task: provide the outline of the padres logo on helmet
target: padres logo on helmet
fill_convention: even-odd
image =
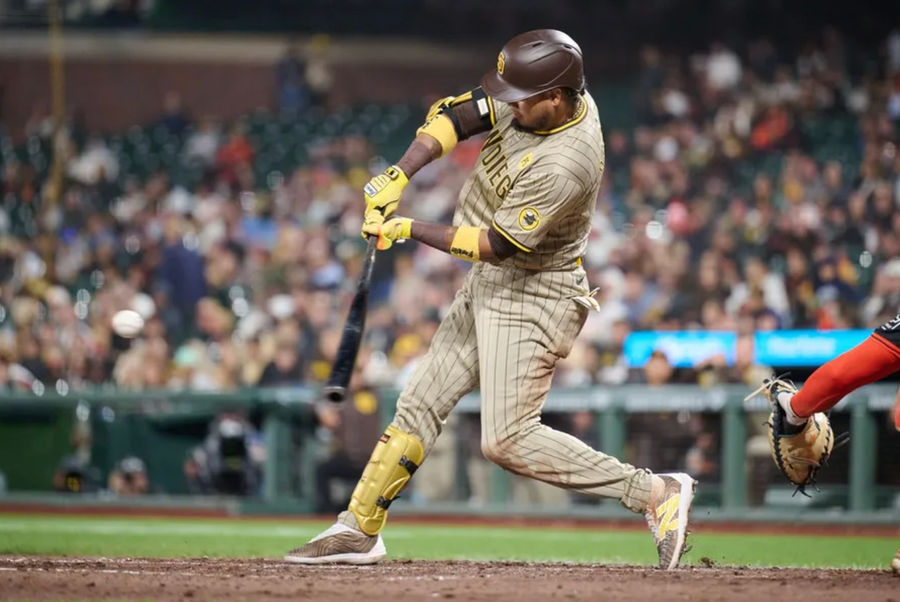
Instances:
[[[487,95],[502,102],[515,102],[559,87],[570,88],[581,93],[585,86],[581,49],[573,39],[561,31],[549,29],[540,29],[518,35],[505,44],[498,57],[496,70],[485,74],[481,81],[481,85]]]
[[[525,231],[530,231],[535,229],[539,224],[541,217],[538,211],[532,207],[525,207],[520,212],[518,218],[518,223],[521,229]]]

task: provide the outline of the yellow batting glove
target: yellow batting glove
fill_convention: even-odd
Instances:
[[[396,209],[402,193],[408,182],[406,174],[395,165],[387,168],[385,172],[374,177],[364,186],[364,194],[368,211],[377,210],[387,219]]]
[[[363,233],[369,235],[378,235],[378,241],[376,246],[378,250],[386,250],[390,248],[394,241],[409,239],[411,236],[411,226],[413,222],[412,218],[397,217],[377,225],[374,221],[364,223],[363,229]]]
[[[436,100],[430,107],[426,115],[425,122],[429,121],[443,109],[450,106],[452,101],[457,97],[452,96],[448,96],[443,98]]]
[[[368,237],[370,232],[377,232],[385,221],[385,218],[379,210],[374,209],[365,211],[361,235],[364,239]]]

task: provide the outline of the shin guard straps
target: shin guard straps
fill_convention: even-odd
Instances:
[[[378,533],[386,521],[388,507],[401,491],[424,458],[424,448],[421,440],[390,425],[376,445],[367,465],[352,495],[349,509],[356,517],[361,530],[370,536]]]

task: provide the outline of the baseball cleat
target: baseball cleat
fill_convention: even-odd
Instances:
[[[682,555],[687,551],[686,543],[691,506],[697,482],[687,474],[683,473],[658,474],[665,484],[664,492],[659,503],[650,506],[646,512],[646,517],[658,551],[660,568],[667,570],[674,569],[678,564]]]
[[[386,554],[386,549],[380,534],[372,536],[342,524],[336,523],[301,547],[293,549],[283,558],[286,562],[300,564],[374,564],[381,560]]]

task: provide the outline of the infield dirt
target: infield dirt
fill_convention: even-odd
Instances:
[[[368,567],[324,566],[304,567],[267,559],[164,559],[24,557],[1,556],[0,561],[0,598],[23,600],[124,599],[185,600],[266,600],[289,599],[333,601],[356,600],[423,600],[450,599],[484,601],[611,600],[758,600],[789,599],[795,602],[900,600],[900,579],[887,570],[875,571],[691,567],[668,572],[642,567],[576,564],[480,562],[391,561]]]

